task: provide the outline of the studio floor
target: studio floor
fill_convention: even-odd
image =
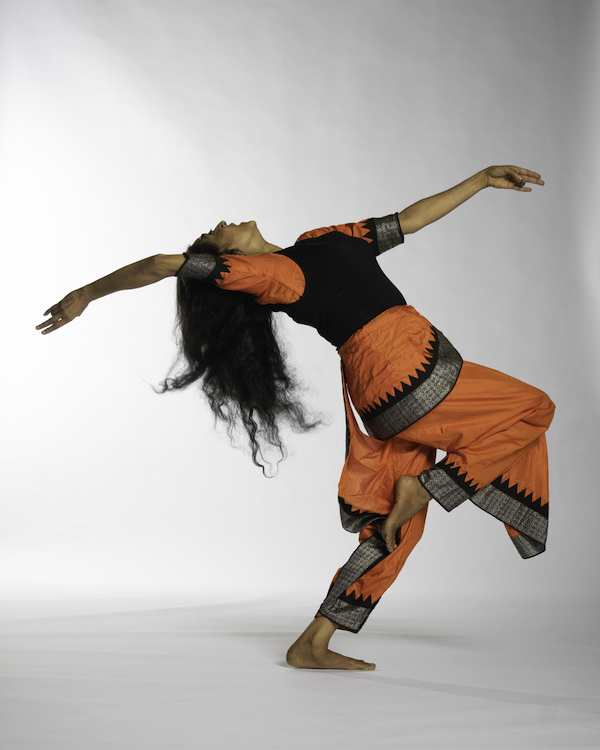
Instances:
[[[1,701],[0,747],[4,750],[161,750],[246,748],[289,750],[409,748],[498,750],[600,748],[600,653],[598,639],[600,607],[580,602],[529,602],[410,598],[380,605],[361,634],[337,633],[334,644],[340,652],[378,663],[375,672],[300,671],[284,663],[286,648],[312,617],[310,602],[289,602],[284,596],[209,605],[191,600],[4,601],[0,610],[1,652]]]

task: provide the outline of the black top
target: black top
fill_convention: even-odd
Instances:
[[[304,292],[297,302],[283,305],[268,305],[272,309],[284,312],[297,322],[315,327],[321,335],[338,348],[355,332],[390,307],[407,304],[405,298],[384,273],[376,261],[376,246],[365,246],[365,240],[334,231],[315,238],[302,240],[295,245],[277,253],[288,257],[302,269],[306,283]]]

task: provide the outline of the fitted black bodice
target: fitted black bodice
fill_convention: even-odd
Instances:
[[[300,299],[292,304],[278,305],[268,305],[271,309],[285,312],[297,322],[315,327],[321,335],[338,348],[355,332],[390,307],[407,304],[401,293],[381,270],[374,251],[362,239],[348,236],[340,232],[331,232],[315,238],[306,239],[278,253],[286,256],[300,267],[305,277],[306,287]]]

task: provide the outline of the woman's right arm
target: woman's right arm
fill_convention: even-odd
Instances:
[[[35,328],[44,334],[49,333],[63,326],[82,314],[90,302],[117,291],[142,287],[175,275],[185,260],[185,256],[181,253],[176,255],[155,255],[124,267],[90,284],[71,292],[59,302],[47,310],[44,314],[52,316]]]

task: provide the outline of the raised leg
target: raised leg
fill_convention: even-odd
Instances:
[[[326,617],[321,616],[314,619],[302,634],[288,650],[286,659],[288,664],[297,668],[320,669],[365,670],[375,670],[375,664],[347,657],[332,651],[328,647],[330,639],[338,627]]]

